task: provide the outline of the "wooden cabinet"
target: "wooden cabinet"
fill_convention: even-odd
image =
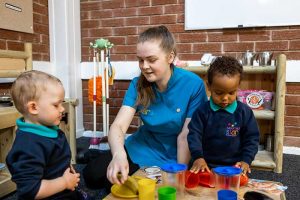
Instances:
[[[69,143],[72,155],[71,163],[74,164],[76,164],[76,153],[77,155],[76,146],[76,117],[75,108],[78,104],[78,99],[66,99],[63,105],[65,109],[64,113],[65,113],[64,117],[62,119],[60,124],[60,128],[65,134]]]
[[[21,116],[14,107],[2,107],[4,108],[0,108],[0,157],[0,161],[1,163],[5,163],[6,156],[9,151],[11,147],[15,137],[15,133],[16,119],[20,117]],[[4,168],[6,169],[0,171],[0,197],[4,196],[13,191],[16,189],[16,185],[11,181],[11,176],[7,168]]]
[[[265,137],[268,133],[274,135],[274,150],[275,151],[271,152],[264,150],[259,151],[252,163],[252,167],[267,170],[272,170],[278,173],[282,173],[283,149],[284,123],[285,102],[286,84],[286,56],[282,54],[278,56],[276,66],[261,66],[257,67],[249,66],[243,66],[244,70],[244,75],[243,79],[241,83],[241,89],[261,89],[275,92],[274,99],[275,97],[275,107],[274,111],[270,110],[253,110],[259,125],[261,135],[260,136],[260,143],[263,144],[265,143]],[[195,73],[202,77],[206,82],[206,75],[208,67],[187,67],[186,69]]]
[[[0,163],[4,163],[7,155],[12,146],[15,136],[16,124],[16,120],[22,115],[13,107],[0,107]],[[72,158],[71,163],[75,165],[76,151],[76,137],[75,108],[78,104],[78,100],[68,99],[63,104],[65,111],[65,115],[60,124],[60,129],[64,131],[71,148]],[[0,171],[0,198],[12,192],[16,189],[16,185],[11,181],[11,176],[7,168]]]

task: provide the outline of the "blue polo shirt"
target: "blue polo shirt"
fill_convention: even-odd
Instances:
[[[237,101],[235,101],[224,109],[215,104],[211,99],[204,104],[203,104],[196,110],[188,127],[189,128],[188,141],[189,147],[193,160],[200,158],[204,158],[210,168],[211,167],[233,165],[237,162],[244,161],[250,165],[254,158],[258,150],[259,138],[259,131],[257,123],[252,110],[247,105]]]
[[[153,88],[155,95],[155,101],[146,109],[140,105],[136,106],[135,105],[137,97],[137,83],[139,76],[133,79],[130,85],[123,101],[123,105],[133,107],[138,112],[143,124],[136,132],[125,141],[125,146],[132,161],[140,166],[160,166],[164,164],[177,162],[177,138],[183,127],[186,118],[191,118],[193,113],[201,103],[207,102],[207,98],[203,81],[195,74],[180,68],[174,67],[172,75],[168,83],[166,91],[161,92],[158,90],[155,84],[153,84]]]

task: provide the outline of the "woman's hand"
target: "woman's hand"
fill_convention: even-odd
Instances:
[[[112,160],[109,165],[107,169],[107,177],[109,181],[113,184],[123,184],[127,179],[129,171],[129,166],[126,153],[125,151],[121,152],[116,152],[113,156]],[[121,173],[121,178],[117,175],[120,173]]]
[[[206,162],[203,158],[199,158],[195,160],[191,169],[189,170],[194,173],[198,173],[199,171],[203,172],[206,171],[210,172],[210,170]]]

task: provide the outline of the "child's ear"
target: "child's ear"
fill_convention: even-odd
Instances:
[[[37,104],[36,101],[29,101],[27,104],[28,113],[33,114],[33,115],[38,114]]]

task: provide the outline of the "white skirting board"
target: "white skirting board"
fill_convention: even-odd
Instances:
[[[300,155],[300,148],[298,147],[283,146],[283,153],[286,154]]]

